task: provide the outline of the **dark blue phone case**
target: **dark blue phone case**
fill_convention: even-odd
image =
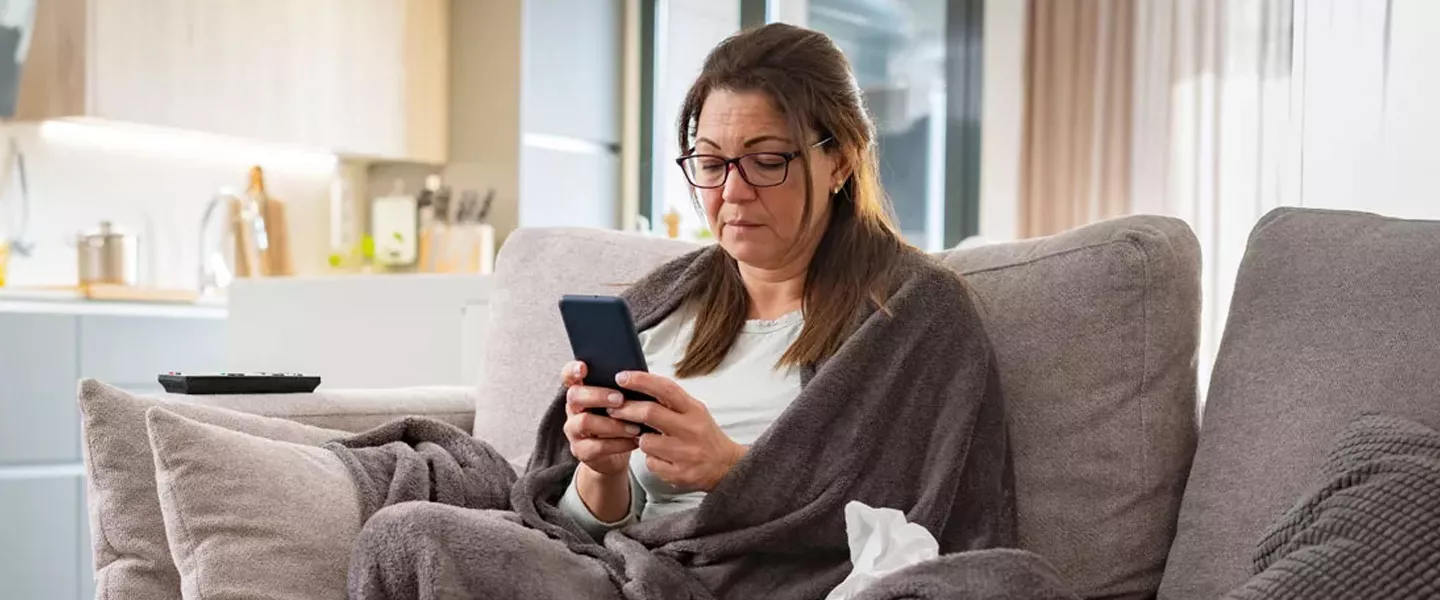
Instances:
[[[656,401],[652,396],[622,388],[615,383],[615,376],[622,371],[649,371],[628,304],[622,298],[611,296],[583,295],[564,295],[558,305],[575,359],[586,363],[587,370],[584,385],[621,391],[627,400]],[[644,433],[657,433],[654,429],[638,423]],[[602,409],[591,409],[596,414],[606,414]]]

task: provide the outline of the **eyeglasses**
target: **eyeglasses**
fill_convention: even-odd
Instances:
[[[693,187],[703,189],[721,188],[726,184],[732,163],[746,183],[757,188],[773,187],[785,183],[790,163],[801,155],[802,151],[789,152],[763,152],[751,153],[732,158],[716,155],[697,154],[680,157],[676,161]],[[827,143],[832,139],[828,137],[806,148],[817,148]]]

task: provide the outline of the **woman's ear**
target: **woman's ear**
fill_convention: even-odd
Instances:
[[[840,188],[849,180],[853,172],[848,163],[843,157],[837,157],[836,163],[832,173],[829,189],[832,194],[837,193]]]

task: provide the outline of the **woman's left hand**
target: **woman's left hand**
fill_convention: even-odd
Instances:
[[[656,374],[632,371],[620,373],[615,380],[621,387],[650,395],[659,402],[626,400],[620,407],[608,409],[613,418],[648,425],[662,433],[641,435],[638,448],[645,453],[648,469],[665,482],[680,488],[710,492],[743,456],[748,448],[731,440],[718,426],[704,404],[687,393],[673,380]]]

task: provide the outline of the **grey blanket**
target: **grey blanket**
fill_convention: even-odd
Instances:
[[[659,598],[822,598],[850,572],[843,508],[849,500],[901,510],[936,536],[943,554],[1012,545],[1014,538],[1013,486],[1003,411],[991,348],[962,283],[950,272],[917,252],[895,274],[883,312],[870,306],[853,317],[851,337],[831,360],[802,369],[802,393],[697,508],[612,531],[599,544],[555,507],[577,466],[561,430],[565,417],[563,393],[557,395],[542,420],[530,464],[505,501],[490,496],[494,486],[506,484],[504,461],[482,444],[475,453],[478,467],[437,475],[436,488],[455,485],[444,481],[453,474],[496,478],[473,486],[482,493],[465,495],[465,506],[511,512],[463,510],[438,503],[395,503],[428,494],[396,492],[385,453],[407,452],[387,444],[384,434],[343,444],[353,454],[347,461],[368,506],[388,506],[369,519],[354,548],[350,581],[351,598],[534,597]],[[651,328],[675,309],[720,256],[714,246],[671,261],[626,292],[639,329]],[[944,571],[926,572],[924,578],[945,577]]]
[[[393,421],[357,435],[330,442],[323,445],[341,459],[357,489],[362,523],[383,507],[411,501],[428,501],[469,508],[507,508],[510,490],[517,478],[501,455],[487,444],[474,439],[469,433],[442,421],[426,418],[409,417]]]
[[[1440,432],[1403,418],[1367,415],[1355,420],[1342,431],[1324,463],[1324,483],[1297,503],[1266,531],[1253,559],[1253,578],[1226,596],[1227,600],[1288,600],[1440,598]]]

